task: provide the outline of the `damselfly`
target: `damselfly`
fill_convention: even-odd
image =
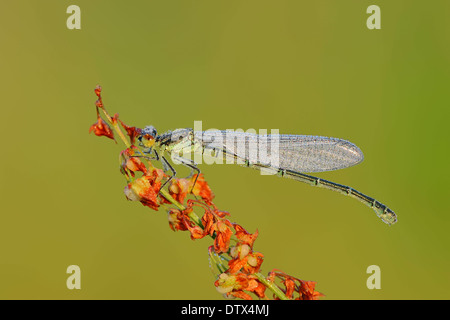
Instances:
[[[171,131],[158,135],[156,129],[152,126],[148,126],[141,130],[137,138],[146,155],[153,157],[162,163],[164,169],[173,173],[167,182],[176,175],[176,171],[167,159],[165,154],[169,155],[173,161],[183,164],[200,174],[196,161],[186,158],[186,154],[208,155],[220,159],[225,159],[226,163],[233,162],[248,167],[261,170],[263,172],[289,178],[315,186],[338,192],[356,199],[373,208],[377,215],[384,222],[390,225],[397,221],[396,214],[384,204],[350,187],[309,175],[305,173],[330,171],[349,167],[359,163],[364,159],[363,154],[359,148],[351,142],[341,139],[317,136],[273,134],[261,135],[254,133],[225,130],[194,131],[188,128]]]

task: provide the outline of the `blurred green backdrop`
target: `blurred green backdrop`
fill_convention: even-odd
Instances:
[[[155,212],[138,203],[128,202],[123,193],[125,183],[116,164],[122,145],[88,134],[89,126],[95,122],[95,85],[102,84],[104,102],[111,114],[117,112],[126,123],[141,127],[152,123],[160,132],[181,127],[192,127],[194,120],[203,120],[203,129],[276,128],[283,133],[323,135],[347,139],[360,146],[366,156],[364,162],[356,167],[317,176],[351,186],[389,205],[398,214],[399,222],[391,228],[380,221],[371,210],[353,199],[286,179],[258,175],[256,171],[234,166],[201,166],[216,195],[215,203],[250,232],[261,232],[254,249],[264,254],[263,273],[277,268],[305,280],[318,281],[316,289],[326,295],[325,299],[449,299],[449,152],[448,113],[450,64],[450,3],[444,0],[427,2],[411,1],[229,1],[26,1],[2,1],[0,13],[0,101],[2,120],[0,259],[0,299],[222,299],[214,288],[207,255],[210,239],[191,241],[187,232],[174,233],[169,229],[165,211]],[[366,8],[373,3],[381,6],[382,30],[368,30]],[[81,267],[81,290],[66,289],[66,268],[73,263]],[[370,290],[366,287],[367,267],[374,264],[381,267],[381,290]],[[81,31],[66,28],[67,6],[74,4],[81,8]]]

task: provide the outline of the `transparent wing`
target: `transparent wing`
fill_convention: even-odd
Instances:
[[[255,164],[270,165],[268,166],[299,172],[319,172],[335,170],[349,167],[360,163],[364,158],[361,150],[355,145],[348,141],[336,138],[302,135],[260,135],[246,132],[224,131],[211,131],[195,132],[194,136],[197,142],[201,143],[205,149],[213,149],[222,151],[227,155]],[[273,160],[278,158],[277,162]]]

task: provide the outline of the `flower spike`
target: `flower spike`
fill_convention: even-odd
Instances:
[[[317,299],[323,295],[315,290],[316,282],[300,280],[276,269],[270,271],[266,278],[260,271],[264,260],[264,254],[254,251],[254,245],[259,233],[257,229],[253,234],[245,230],[241,225],[230,221],[230,213],[218,209],[216,205],[212,202],[215,196],[205,178],[203,174],[196,174],[186,178],[171,177],[165,173],[163,169],[158,168],[151,162],[158,159],[157,155],[154,160],[142,149],[142,145],[136,144],[137,137],[142,138],[143,129],[127,125],[120,119],[117,113],[112,117],[107,112],[103,103],[101,94],[102,88],[98,85],[94,90],[98,99],[96,100],[97,122],[90,127],[89,132],[115,140],[113,129],[127,147],[120,154],[120,172],[125,176],[127,183],[124,189],[126,199],[139,202],[150,209],[157,211],[162,207],[166,209],[169,226],[173,231],[188,231],[192,240],[196,240],[208,237],[213,238],[213,244],[209,246],[208,250],[211,266],[215,266],[218,272],[214,285],[219,293],[225,296],[249,300],[256,298],[261,299],[283,299],[308,300]],[[147,147],[157,148],[156,131],[154,136],[147,136]],[[273,295],[267,295],[267,291],[271,291]],[[121,127],[125,130],[126,134],[123,133]]]

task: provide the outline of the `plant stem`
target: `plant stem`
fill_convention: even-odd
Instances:
[[[131,147],[131,144],[127,139],[120,128],[117,122],[118,121],[113,121],[113,120],[110,116],[106,111],[104,107],[100,108],[103,112],[108,121],[112,125],[116,132],[122,140],[126,146],[127,148]]]
[[[258,278],[258,280],[262,283],[270,290],[281,300],[289,300],[281,290],[281,289],[276,286],[274,282],[271,282],[266,279],[262,274],[258,272],[253,274]]]

